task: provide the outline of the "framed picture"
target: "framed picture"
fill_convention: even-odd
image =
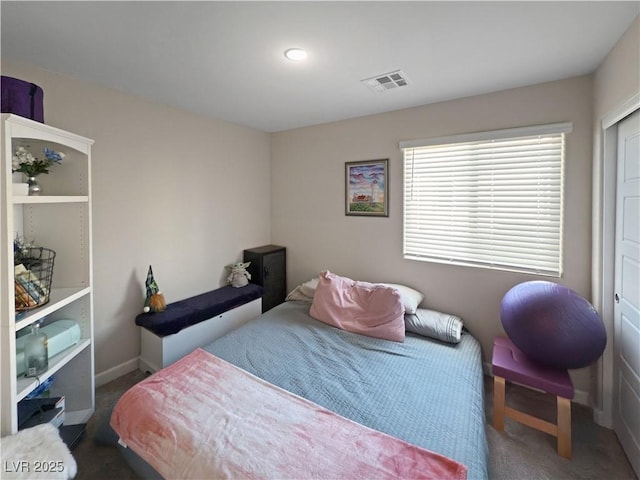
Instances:
[[[345,215],[371,216],[388,216],[388,159],[365,161],[345,162]]]

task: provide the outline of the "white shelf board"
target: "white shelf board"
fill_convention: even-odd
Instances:
[[[45,380],[55,373],[83,350],[90,346],[91,340],[89,339],[82,339],[79,343],[50,358],[48,370],[38,377],[43,380]],[[17,401],[21,401],[25,397],[38,386],[39,382],[36,378],[20,376],[17,379]]]
[[[44,204],[67,203],[88,203],[88,196],[76,195],[71,195],[37,196],[13,195],[13,204]]]
[[[41,307],[31,310],[25,312],[23,317],[16,321],[16,331],[20,330],[67,305],[91,292],[91,287],[77,287],[73,288],[55,288],[51,290],[49,302]]]
[[[92,409],[86,409],[74,411],[68,410],[65,409],[65,416],[64,425],[71,425],[82,424],[86,424],[93,414],[94,413]]]
[[[37,140],[45,142],[52,142],[73,148],[82,153],[87,154],[94,141],[85,137],[23,117],[13,114],[2,114],[2,121],[10,121],[12,139],[27,139],[31,141]]]

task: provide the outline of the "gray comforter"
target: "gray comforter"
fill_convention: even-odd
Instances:
[[[343,331],[317,321],[309,316],[309,303],[287,302],[210,344],[206,350],[276,385],[357,422],[457,460],[468,467],[468,479],[487,479],[483,382],[480,345],[472,336],[465,332],[459,345],[452,345],[408,333],[404,343],[383,340]]]

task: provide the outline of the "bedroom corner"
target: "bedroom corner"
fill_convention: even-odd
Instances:
[[[270,139],[267,133],[221,121],[213,120],[9,59],[2,58],[2,74],[26,79],[43,86],[47,124],[83,134],[95,140],[93,152],[93,236],[95,299],[95,361],[97,378],[103,382],[136,367],[140,351],[140,331],[133,321],[143,306],[144,294],[137,304],[134,297],[144,283],[148,266],[152,264],[169,302],[221,287],[226,265],[242,259],[242,249],[270,242]]]

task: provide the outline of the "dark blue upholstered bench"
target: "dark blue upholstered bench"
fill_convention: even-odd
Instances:
[[[154,313],[141,313],[135,318],[136,325],[143,327],[161,337],[177,333],[183,329],[211,318],[256,299],[261,298],[263,294],[263,288],[258,285],[249,283],[248,285],[238,288],[227,286],[176,302],[168,304],[165,311]]]
[[[166,311],[154,313],[141,313],[135,318],[136,325],[141,326],[141,347],[140,370],[152,372],[171,364],[198,347],[202,347],[246,322],[259,316],[261,312],[263,288],[255,283],[238,288],[227,286],[167,305]]]

